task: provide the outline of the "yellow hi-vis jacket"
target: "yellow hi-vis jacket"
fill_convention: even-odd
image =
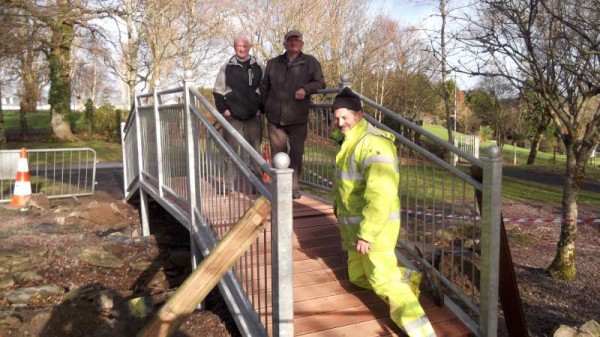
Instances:
[[[394,144],[395,137],[390,133],[376,128],[363,119],[345,134],[340,150],[336,156],[336,172],[334,194],[334,207],[340,228],[343,250],[353,250],[357,239],[361,239],[370,243],[372,252],[391,250],[395,248],[400,226],[400,202],[398,193],[399,175],[399,168],[396,148]]]

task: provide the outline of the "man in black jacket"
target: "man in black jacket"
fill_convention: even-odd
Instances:
[[[260,153],[261,134],[261,117],[262,101],[260,95],[260,86],[263,75],[263,66],[249,53],[252,46],[249,36],[244,33],[239,33],[234,39],[235,54],[220,69],[215,82],[213,93],[217,109],[237,132],[241,134],[256,151]],[[247,153],[239,150],[239,145],[232,135],[229,126],[224,126],[224,138],[232,148],[242,155],[242,159],[246,162],[257,176],[261,177],[261,170],[257,165],[253,165]],[[225,177],[228,181],[225,188],[229,190],[233,189],[236,171],[232,166],[231,161],[227,160]]]
[[[267,115],[268,124],[267,128],[271,147],[271,155],[281,152],[289,153],[290,159],[290,168],[294,169],[293,180],[293,199],[301,198],[298,181],[301,172],[305,141],[307,136],[308,128],[307,122],[310,103],[310,96],[325,87],[324,78],[320,63],[313,56],[302,53],[302,48],[304,44],[302,34],[297,30],[290,30],[285,35],[283,44],[286,52],[268,61],[261,87],[261,92],[264,104],[264,110]]]

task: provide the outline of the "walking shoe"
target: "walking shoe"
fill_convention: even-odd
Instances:
[[[301,194],[299,189],[293,189],[292,192],[292,199],[299,199],[301,198]]]

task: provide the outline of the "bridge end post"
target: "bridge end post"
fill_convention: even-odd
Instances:
[[[293,259],[292,238],[293,232],[292,179],[293,169],[288,168],[290,161],[289,155],[283,153],[277,153],[273,158],[275,175],[273,181],[273,201],[271,230],[272,272],[273,331],[273,337],[294,337],[294,328],[293,324],[294,314],[293,306],[294,302],[293,289]]]
[[[500,247],[501,201],[502,163],[502,154],[500,148],[493,146],[488,149],[487,157],[482,158],[483,164],[482,219],[481,250],[481,288],[480,311],[480,335],[487,337],[494,337],[497,335],[498,317],[498,307]]]

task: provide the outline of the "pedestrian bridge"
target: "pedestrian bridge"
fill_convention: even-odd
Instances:
[[[345,260],[329,196],[332,187],[334,158],[338,145],[328,138],[331,129],[330,102],[339,88],[325,89],[315,96],[309,119],[309,130],[301,180],[304,185],[302,199],[291,199],[291,170],[285,167],[285,160],[276,160],[273,167],[236,132],[239,149],[230,148],[221,136],[228,124],[205,97],[200,94],[189,80],[180,87],[156,91],[138,96],[127,122],[123,124],[124,189],[127,199],[139,198],[145,236],[149,234],[147,204],[150,197],[161,205],[189,230],[194,265],[209,253],[260,195],[271,201],[272,209],[266,229],[221,280],[219,286],[240,331],[245,336],[404,336],[388,317],[387,305],[371,292],[351,285],[347,280]],[[401,229],[397,249],[399,263],[412,268],[429,270],[440,277],[445,290],[445,305],[439,308],[424,294],[420,300],[438,336],[496,336],[498,304],[501,160],[497,149],[490,151],[487,158],[480,159],[438,138],[394,112],[359,94],[370,122],[396,134],[400,164]],[[263,177],[255,176],[240,157],[240,153],[246,154],[265,172]],[[227,167],[236,169],[237,174],[228,182],[224,173]],[[226,183],[234,186],[233,190],[225,189]],[[451,162],[469,163],[455,166]]]

